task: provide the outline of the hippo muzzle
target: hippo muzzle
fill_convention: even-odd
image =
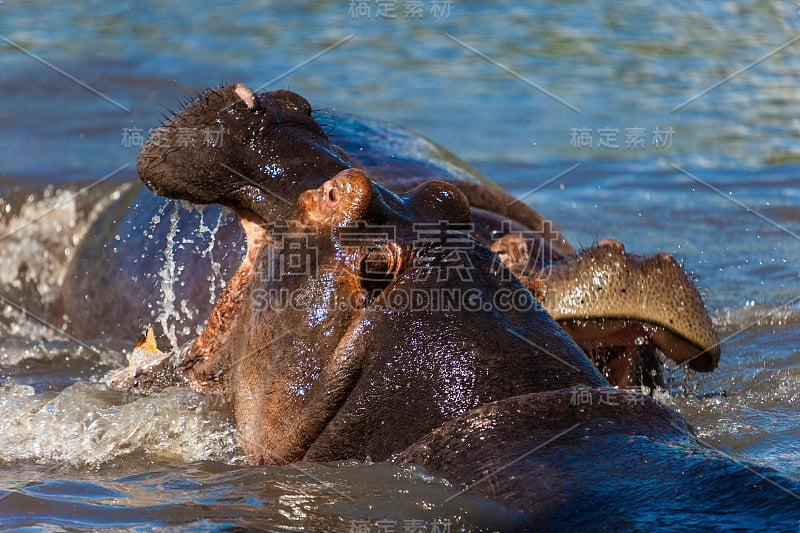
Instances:
[[[236,84],[206,91],[154,131],[143,147],[137,159],[137,170],[144,184],[158,195],[203,204],[218,203],[233,209],[241,217],[251,213],[262,220],[286,219],[294,208],[296,199],[303,191],[317,187],[332,176],[351,165],[348,156],[329,143],[323,131],[311,116],[311,106],[304,98],[290,91],[281,90],[257,95],[244,85]]]

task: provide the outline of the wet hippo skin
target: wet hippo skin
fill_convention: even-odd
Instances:
[[[224,394],[233,407],[241,446],[253,465],[355,458],[417,463],[475,493],[482,494],[518,511],[520,530],[554,528],[562,520],[588,528],[619,527],[632,517],[645,524],[648,510],[664,498],[684,514],[713,512],[729,516],[732,524],[785,526],[800,520],[800,506],[791,493],[800,486],[770,470],[740,465],[701,445],[681,417],[649,397],[613,389],[573,340],[535,298],[529,273],[516,267],[520,244],[492,249],[472,227],[474,210],[470,195],[450,181],[430,181],[397,193],[358,168],[337,169],[321,181],[298,185],[297,177],[248,176],[266,190],[259,196],[238,177],[243,192],[230,184],[233,175],[196,172],[190,184],[172,169],[172,156],[148,144],[138,164],[142,179],[157,192],[192,200],[220,202],[234,211],[246,235],[247,251],[201,334],[180,354],[162,356],[146,369],[134,369],[115,385],[142,390],[178,382]],[[630,271],[602,286],[624,289],[625,277],[658,265],[659,273],[675,283],[670,257],[642,258],[627,255],[616,242],[608,242],[583,254],[565,254],[562,260],[579,273],[589,269],[581,261],[607,263],[609,257]],[[234,114],[268,112],[272,120],[287,109],[260,108],[286,102],[306,112],[298,96],[256,95],[239,85],[215,90],[214,97]],[[194,172],[190,154],[177,154],[183,172]],[[446,306],[439,300],[448,294],[460,297]],[[207,166],[208,159],[196,154],[195,166]],[[499,295],[509,296],[515,305],[501,305]],[[428,299],[417,306],[413,294]],[[719,498],[722,485],[731,497]]]
[[[206,91],[168,122],[142,152],[138,166],[149,169],[142,179],[159,193],[196,202],[213,202],[247,211],[261,220],[285,220],[300,192],[316,187],[344,168],[360,167],[377,183],[399,194],[434,178],[454,185],[465,194],[470,204],[472,235],[493,250],[570,334],[614,385],[657,384],[660,371],[656,350],[699,371],[713,370],[719,358],[719,346],[701,297],[681,267],[667,254],[642,258],[608,243],[576,253],[566,239],[539,213],[490,184],[487,179],[448,152],[426,140],[391,125],[344,116],[314,118],[310,105],[298,95],[283,90],[252,96],[250,109],[231,86]],[[96,223],[97,238],[89,239],[73,264],[64,286],[64,308],[56,318],[66,317],[69,331],[80,338],[137,337],[157,303],[143,299],[142,294],[159,294],[162,282],[151,263],[167,239],[170,221],[163,201],[145,190],[129,193],[116,208],[121,214],[103,217]],[[191,235],[191,242],[174,250],[175,262],[182,265],[183,279],[174,285],[176,303],[186,300],[195,311],[191,317],[181,317],[175,336],[182,343],[196,335],[196,326],[208,317],[212,307],[208,293],[210,270],[200,252],[208,247],[209,235],[197,231],[199,215],[182,212],[177,223],[183,236]],[[244,239],[238,223],[230,218],[224,219],[213,247],[221,270],[215,276],[230,279],[241,261]],[[180,131],[220,128],[225,133],[219,146],[179,143]],[[212,205],[203,213],[205,224],[211,226],[219,205]],[[99,260],[97,250],[120,248],[119,252]],[[162,212],[159,224],[149,221],[154,212]],[[116,288],[111,300],[106,287]]]

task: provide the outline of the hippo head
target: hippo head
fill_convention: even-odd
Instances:
[[[216,305],[201,336],[190,346],[181,370],[196,386],[206,390],[220,387],[233,406],[241,443],[252,463],[279,463],[303,459],[326,460],[347,457],[387,458],[447,420],[477,406],[514,395],[572,386],[597,386],[605,383],[588,359],[493,252],[471,235],[469,201],[456,186],[440,181],[427,182],[402,195],[387,190],[345,160],[310,120],[301,98],[283,92],[257,96],[237,86],[213,90],[164,126],[168,135],[177,135],[177,128],[206,126],[212,113],[204,111],[208,101],[219,99],[224,124],[235,128],[230,143],[197,151],[160,148],[150,139],[138,162],[144,183],[159,194],[200,203],[216,202],[233,208],[247,233],[247,255]],[[263,147],[255,145],[263,128],[269,134]],[[265,166],[270,159],[282,171],[274,174]],[[279,194],[283,200],[275,201],[267,191]],[[286,109],[290,102],[302,110]]]
[[[256,94],[242,83],[204,91],[155,131],[144,145],[137,160],[137,168],[142,181],[158,195],[200,203],[219,203],[231,208],[239,214],[251,213],[263,220],[287,217],[294,207],[295,200],[302,191],[319,186],[324,181],[350,165],[347,155],[330,143],[320,127],[311,116],[311,106],[303,97],[285,90]]]
[[[576,254],[568,244],[557,242],[543,229],[532,232],[525,225],[510,226],[523,233],[503,236],[502,226],[521,209],[518,203],[508,212],[508,197],[492,202],[497,194],[481,185],[456,179],[456,185],[469,196],[475,236],[494,251],[521,280],[534,279],[527,287],[540,297],[550,288],[543,305],[572,336],[613,383],[624,387],[643,381],[639,376],[656,375],[652,384],[660,384],[660,363],[657,357],[639,358],[654,348],[700,372],[714,370],[720,357],[719,344],[700,294],[682,268],[667,254],[642,258],[625,252],[620,245],[593,247]],[[345,153],[330,141],[312,116],[310,104],[297,94],[284,90],[255,94],[243,84],[208,89],[155,132],[141,151],[137,166],[142,179],[156,194],[203,203],[220,203],[234,209],[242,221],[285,221],[290,217],[300,193],[315,188],[340,171],[355,164]],[[357,143],[350,147],[361,166],[374,148],[375,152],[369,171],[385,186],[403,192],[418,178],[397,179],[400,174],[421,170],[404,159],[398,163],[396,145],[383,149]],[[543,245],[552,252],[553,263],[539,264]],[[379,144],[382,135],[392,137],[381,130],[370,141]],[[540,274],[547,279],[546,286],[535,282]],[[648,361],[647,365],[637,368],[639,361]],[[525,219],[537,229],[536,221]],[[518,238],[533,233],[533,238]]]

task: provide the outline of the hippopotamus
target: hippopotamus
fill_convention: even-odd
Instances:
[[[316,115],[306,100],[286,90],[231,101],[232,86],[206,91],[154,133],[138,158],[143,181],[161,196],[212,205],[203,212],[169,216],[161,199],[142,189],[129,189],[107,216],[100,218],[72,264],[54,320],[65,319],[68,332],[82,339],[137,336],[155,306],[141,295],[161,291],[165,275],[156,276],[151,261],[178,230],[189,237],[170,249],[170,263],[183,277],[171,287],[173,312],[161,312],[162,328],[170,327],[173,345],[192,340],[199,324],[208,319],[218,296],[208,292],[209,278],[231,279],[244,253],[244,235],[238,222],[229,217],[214,225],[220,205],[230,209],[238,203],[251,220],[287,220],[300,193],[317,187],[345,169],[361,168],[377,185],[401,195],[432,179],[454,185],[469,202],[469,232],[474,241],[488,247],[543,304],[552,317],[564,328],[614,386],[662,385],[660,354],[697,371],[712,371],[721,357],[718,340],[699,292],[677,261],[667,253],[645,256],[628,253],[620,242],[608,238],[580,252],[540,213],[500,189],[479,172],[434,143],[390,124],[347,116]],[[217,135],[200,141],[186,133]],[[245,114],[239,110],[245,100],[254,106]],[[212,262],[202,258],[213,246],[215,255]],[[216,190],[207,183],[225,183],[225,191]],[[189,309],[181,317],[179,302]]]
[[[611,291],[628,290],[655,268],[689,304],[691,292],[669,256],[642,258],[628,255],[614,240],[576,255],[554,229],[546,230],[553,239],[526,240],[522,228],[544,231],[542,218],[528,210],[498,212],[490,207],[503,193],[446,179],[401,184],[402,176],[365,168],[329,141],[304,98],[287,90],[258,94],[239,84],[209,90],[167,122],[143,148],[137,164],[140,177],[156,194],[197,203],[217,203],[235,212],[247,246],[238,269],[215,304],[203,332],[179,352],[162,354],[147,342],[152,359],[137,361],[110,380],[114,387],[144,391],[177,383],[225,395],[233,410],[241,447],[252,465],[368,458],[419,464],[469,491],[486,496],[519,513],[520,530],[553,527],[566,519],[572,526],[603,528],[626,523],[642,528],[674,516],[699,521],[712,510],[735,524],[795,524],[800,517],[799,484],[770,470],[738,464],[700,444],[684,419],[649,396],[614,388],[540,300],[552,298],[559,262],[581,273],[587,263],[602,271],[608,256],[617,261],[617,274],[606,266]],[[225,145],[182,151],[173,141],[179,128],[202,127],[214,120],[232,132]],[[540,270],[519,267],[518,256],[536,246],[551,246],[554,259]],[[651,342],[662,348],[675,342],[676,330],[662,325],[654,311]],[[683,336],[672,355],[678,358],[693,340]],[[508,232],[492,241],[497,223]],[[716,356],[707,348],[703,356],[709,366]],[[667,495],[666,514],[655,509]],[[563,293],[559,305],[576,305]],[[634,326],[620,323],[614,326],[617,333]],[[618,305],[637,305],[635,295]],[[730,494],[719,499],[720,485]],[[554,271],[540,284],[547,269]]]

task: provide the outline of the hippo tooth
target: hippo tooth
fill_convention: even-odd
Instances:
[[[158,348],[155,340],[153,328],[149,327],[145,336],[140,339],[133,351],[129,356],[129,364],[143,367],[147,367],[160,358],[164,354]]]

